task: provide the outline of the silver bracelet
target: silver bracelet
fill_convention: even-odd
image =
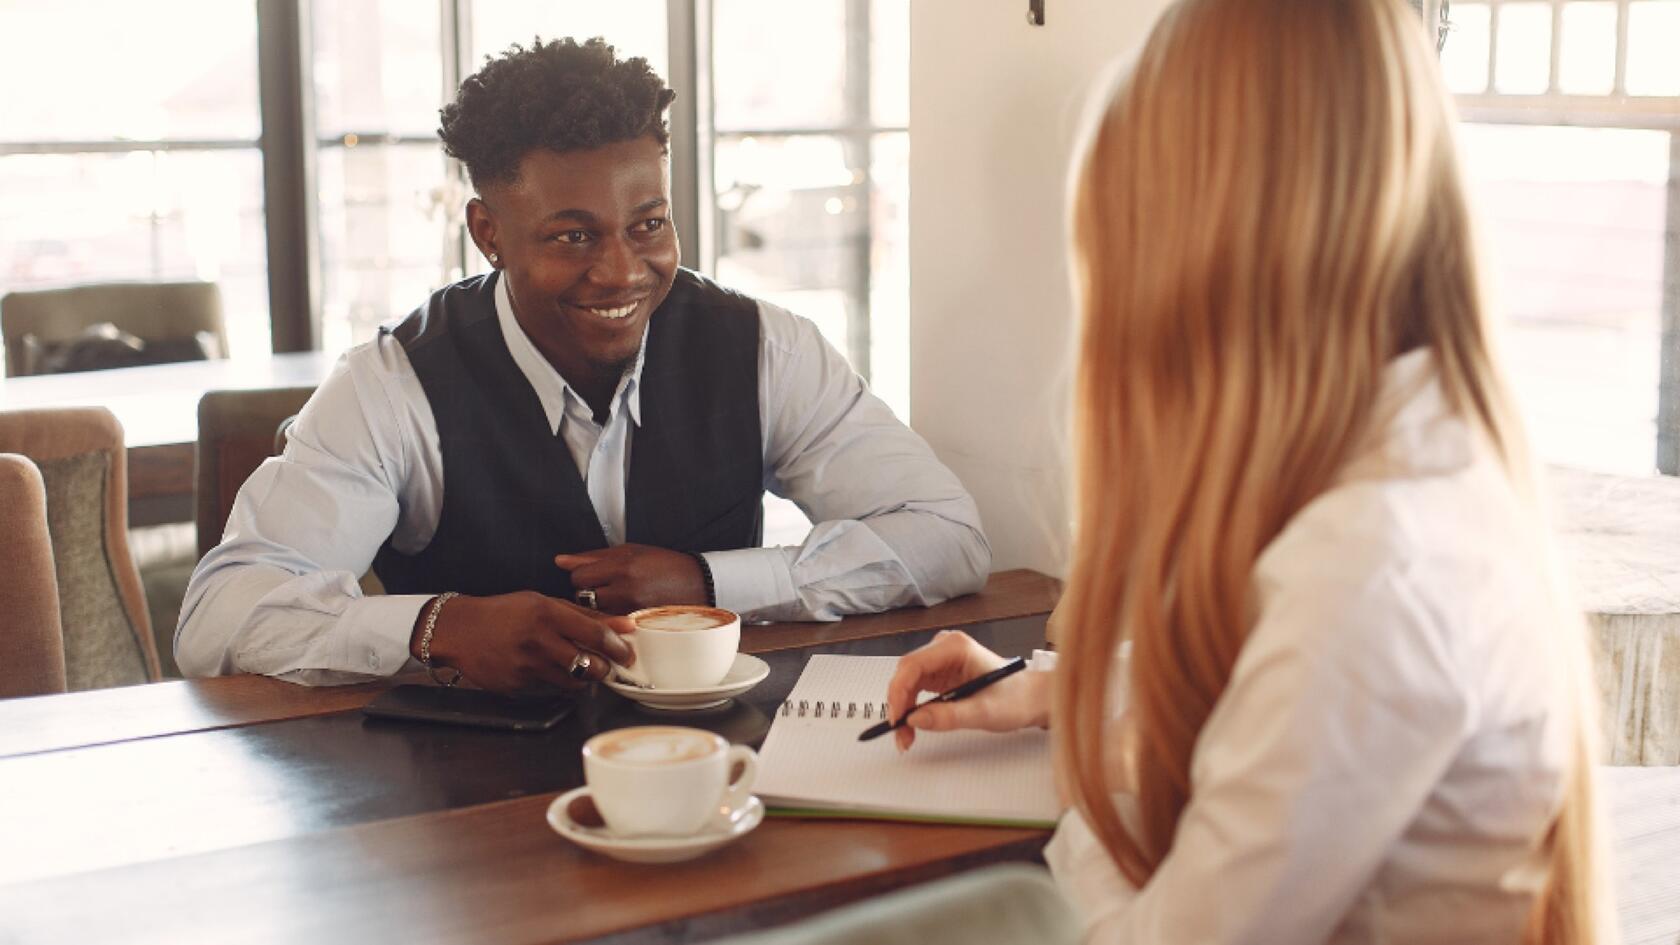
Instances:
[[[462,678],[461,671],[452,667],[445,667],[453,670],[454,675],[446,680],[438,675],[437,668],[432,662],[430,648],[433,635],[438,617],[443,605],[452,598],[460,596],[458,592],[450,591],[441,594],[431,603],[431,607],[422,629],[420,641],[420,660],[426,668],[433,681],[445,687],[452,687]]]

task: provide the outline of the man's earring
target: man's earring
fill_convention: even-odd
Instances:
[[[488,255],[488,261],[494,266],[499,264],[499,255],[493,252]]]

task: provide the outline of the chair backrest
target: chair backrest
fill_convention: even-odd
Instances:
[[[0,698],[48,694],[66,691],[66,676],[57,584],[47,521],[46,492],[39,470],[26,456],[0,452],[0,654]]]
[[[1042,867],[1012,864],[978,870],[841,908],[787,927],[726,940],[717,945],[1001,945],[1030,942],[1036,945],[1075,945],[1080,939],[1079,923],[1072,909]]]
[[[29,363],[32,347],[23,343],[26,335],[38,343],[55,344],[74,340],[90,327],[106,322],[145,341],[179,341],[207,331],[215,340],[215,357],[226,357],[228,349],[220,292],[213,282],[185,282],[177,283],[115,283],[7,293],[0,300],[0,331],[6,350],[6,372],[9,377],[38,372],[39,365]]]
[[[87,407],[0,411],[0,451],[27,456],[39,470],[43,485],[59,604],[67,689],[74,691],[158,680],[160,671],[142,585],[129,549],[127,531],[127,471],[123,432],[115,417],[105,408]]]
[[[280,426],[298,413],[315,390],[312,386],[207,392],[199,401],[196,467],[196,516],[199,557],[219,543],[238,490],[263,461],[283,450]]]

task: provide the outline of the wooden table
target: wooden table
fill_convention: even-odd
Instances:
[[[880,892],[986,863],[1036,858],[1048,834],[1034,830],[771,818],[743,840],[695,862],[657,867],[627,865],[588,854],[552,833],[542,819],[550,799],[582,782],[578,746],[593,732],[650,721],[650,715],[605,689],[594,691],[554,732],[521,734],[365,720],[357,709],[391,682],[311,690],[259,677],[233,677],[0,702],[0,942],[200,941],[437,942],[688,941],[784,921]],[[681,720],[756,745],[812,652],[897,654],[926,640],[937,628],[961,625],[1004,653],[1024,653],[1042,642],[1044,618],[1060,591],[1053,579],[1019,570],[995,575],[984,593],[943,605],[821,625],[775,625],[745,630],[743,648],[764,655],[771,677],[727,709]]]
[[[313,351],[254,359],[197,361],[66,374],[0,378],[0,409],[81,406],[102,406],[112,410],[123,427],[128,448],[131,525],[192,520],[193,469],[199,399],[208,391],[318,385],[329,374],[339,354]]]

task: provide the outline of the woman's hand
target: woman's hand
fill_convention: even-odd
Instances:
[[[1048,724],[1051,674],[1042,672],[1019,672],[963,700],[915,707],[920,692],[943,692],[1003,665],[1007,660],[981,645],[966,634],[956,631],[942,631],[931,642],[901,658],[888,689],[889,718],[898,719],[911,710],[908,727],[894,731],[899,749],[907,750],[914,741],[916,731],[940,731],[967,729],[1003,732]]]
[[[600,681],[610,672],[606,658],[628,666],[635,656],[619,635],[633,631],[633,623],[624,617],[611,617],[530,591],[487,597],[456,596],[443,603],[435,625],[430,651],[436,664],[460,670],[467,680],[480,688],[503,693],[580,685],[569,673],[573,660],[581,651],[591,654],[586,681]],[[418,658],[419,620],[410,651]]]

